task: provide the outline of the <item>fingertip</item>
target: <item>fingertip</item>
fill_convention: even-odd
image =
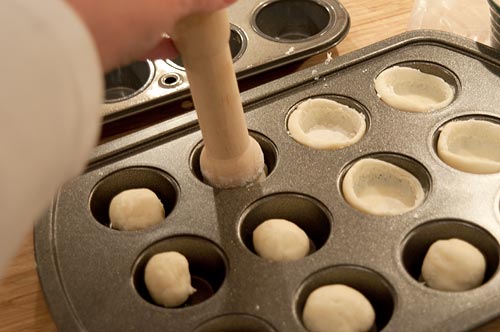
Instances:
[[[179,53],[173,42],[171,38],[167,38],[163,37],[158,43],[155,47],[142,56],[142,59],[172,59],[179,55]]]

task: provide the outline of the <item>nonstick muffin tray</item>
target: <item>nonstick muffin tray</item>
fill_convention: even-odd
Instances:
[[[468,331],[500,315],[500,276],[498,272],[500,252],[500,174],[480,175],[466,173],[453,169],[440,160],[435,149],[439,128],[456,118],[478,118],[500,123],[500,62],[496,51],[463,38],[440,32],[416,31],[403,34],[246,92],[242,96],[250,131],[262,146],[270,174],[264,182],[230,190],[217,190],[201,182],[198,161],[201,145],[201,136],[194,113],[189,113],[100,146],[96,150],[85,173],[62,187],[48,213],[35,227],[35,247],[40,281],[53,317],[60,331],[87,331],[306,332],[300,318],[307,295],[314,289],[327,283],[344,283],[361,291],[375,308],[377,331]],[[368,156],[391,162],[414,174],[425,190],[424,204],[400,216],[375,216],[359,212],[344,200],[340,187],[345,172],[354,161]],[[335,151],[317,151],[299,144],[288,135],[286,121],[294,105],[303,100],[319,96],[330,98],[350,105],[366,115],[368,131],[357,144]],[[463,238],[481,250],[487,261],[486,283],[475,289],[463,292],[446,292],[430,289],[418,281],[422,260],[430,244],[436,240],[451,237]],[[455,89],[455,99],[448,107],[427,114],[398,111],[380,101],[374,89],[374,79],[382,70],[395,65],[408,65],[442,77]],[[145,288],[143,276],[145,262],[156,252],[178,250],[188,258],[196,292],[184,307],[167,309],[153,304]],[[314,245],[314,252],[299,261],[283,263],[266,261],[252,252],[251,233],[259,223],[268,218],[283,218],[295,221],[308,234]],[[155,191],[166,207],[167,216],[163,224],[141,231],[118,231],[110,228],[107,207],[112,197],[120,191],[135,187],[146,187]]]
[[[237,2],[228,8],[228,12],[231,28],[230,46],[236,75],[240,79],[317,54],[339,43],[347,35],[350,25],[349,14],[339,1],[333,0],[247,0]],[[189,95],[189,86],[181,57],[170,60],[149,60],[135,63],[108,73],[105,78],[106,85],[105,100],[103,107],[103,120],[108,122],[131,115],[157,105],[175,101]]]

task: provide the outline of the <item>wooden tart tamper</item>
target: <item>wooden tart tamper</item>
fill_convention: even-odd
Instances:
[[[229,188],[242,186],[255,181],[264,176],[264,159],[262,150],[256,140],[249,135],[241,101],[229,46],[230,28],[227,11],[223,9],[212,13],[197,14],[181,20],[176,26],[171,36],[181,56],[187,75],[204,142],[200,158],[200,168],[205,181],[216,188]]]

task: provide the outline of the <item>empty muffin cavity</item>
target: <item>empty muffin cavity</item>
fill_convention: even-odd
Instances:
[[[384,102],[393,107],[400,110],[410,112],[429,112],[441,109],[447,106],[453,101],[456,89],[446,81],[455,81],[453,75],[437,66],[429,64],[418,64],[406,65],[402,64],[401,66],[394,66],[387,69],[378,75],[374,82],[377,94]],[[448,78],[446,80],[442,77]]]
[[[342,192],[344,197],[349,204],[360,211],[370,214],[377,215],[399,215],[414,209],[421,205],[425,198],[426,193],[430,187],[430,177],[423,166],[412,160],[401,156],[382,155],[375,158],[363,158],[353,163],[346,172],[342,182]]]
[[[291,193],[281,193],[262,198],[249,206],[242,216],[240,226],[240,236],[243,242],[250,251],[257,254],[254,244],[254,231],[266,221],[273,219],[283,219],[294,224],[308,236],[309,240],[309,255],[322,247],[326,241],[330,233],[331,225],[331,216],[327,209],[323,204],[312,198],[301,194]],[[271,239],[273,235],[266,237],[266,241]],[[274,257],[279,256],[278,254],[272,255]],[[278,248],[278,243],[274,245]]]
[[[151,61],[143,61],[135,62],[127,66],[118,68],[110,72],[105,75],[105,83],[106,87],[105,94],[105,103],[113,103],[125,100],[133,97],[141,92],[152,82],[155,71],[155,67]]]
[[[155,305],[159,305],[153,298],[148,290],[145,280],[145,272],[147,263],[157,254],[171,252],[175,252],[182,255],[187,259],[189,267],[189,272],[191,279],[191,285],[196,291],[189,296],[186,301],[175,308],[180,308],[197,304],[202,302],[208,299],[216,293],[221,286],[225,278],[226,274],[227,259],[221,249],[209,240],[192,236],[178,236],[163,240],[152,245],[143,252],[137,259],[133,271],[133,280],[136,290],[141,297],[148,302]]]
[[[259,318],[250,315],[244,314],[229,314],[227,315],[219,316],[199,326],[194,332],[266,332],[274,332],[276,331],[271,325]]]
[[[484,257],[486,264],[486,268],[482,284],[488,282],[498,270],[499,263],[500,249],[499,245],[495,238],[486,231],[478,226],[471,223],[459,220],[449,219],[450,220],[442,219],[428,222],[413,229],[404,239],[402,245],[402,262],[404,267],[410,276],[417,282],[426,285],[422,277],[422,267],[427,253],[432,244],[440,240],[458,239],[466,242],[478,249]],[[449,263],[449,259],[445,262]]]
[[[491,121],[471,118],[471,119],[454,120],[447,123],[441,128],[437,142],[437,153],[440,159],[453,168],[466,172],[480,174],[486,174],[500,172],[500,121]]]
[[[166,173],[158,169],[145,167],[132,167],[116,171],[108,175],[99,181],[93,189],[90,198],[90,209],[95,219],[101,224],[105,226],[117,229],[116,224],[114,228],[110,219],[110,205],[113,199],[118,195],[126,191],[140,189],[140,191],[148,191],[150,196],[156,195],[160,202],[163,208],[162,220],[169,215],[176,205],[179,190],[178,185],[174,179]],[[132,195],[126,199],[129,204],[123,208],[130,210],[130,204],[135,205],[137,209],[142,209],[140,201],[136,202],[129,202],[135,198],[145,199],[136,195]],[[147,211],[143,211],[141,218],[153,213],[157,215],[161,212],[155,212],[150,209]],[[115,206],[114,214],[123,214],[130,215],[129,211],[115,211],[120,206]],[[147,226],[151,226],[158,223],[145,221],[140,223]],[[126,230],[140,229],[140,227],[117,227]],[[128,220],[121,224],[129,226]],[[147,197],[149,201],[152,199],[154,203],[155,198]],[[151,206],[143,206],[146,208],[151,208]],[[161,207],[155,207],[158,211]],[[151,200],[148,204],[151,205]]]
[[[366,131],[367,125],[367,118],[363,113],[342,103],[326,98],[311,98],[299,104],[291,113],[287,121],[287,126],[291,137],[300,143],[315,149],[339,149],[353,144],[357,142],[362,138]]]
[[[302,319],[306,302],[310,294],[321,287],[329,285],[345,285],[355,290],[363,295],[369,302],[375,312],[375,324],[369,331],[382,331],[389,322],[393,314],[395,305],[395,292],[388,282],[379,274],[363,267],[347,265],[329,267],[315,273],[305,280],[298,290],[297,300],[295,304],[295,309],[298,317]]]
[[[253,27],[262,37],[279,42],[300,42],[308,40],[320,34],[330,26],[334,20],[332,11],[321,1],[291,0],[277,0],[264,2],[255,12],[253,19]]]

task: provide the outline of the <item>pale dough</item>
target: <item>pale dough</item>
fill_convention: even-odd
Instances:
[[[132,189],[123,191],[114,197],[111,202],[109,208],[109,214],[111,225],[113,228],[121,230],[139,230],[159,223],[163,221],[165,217],[165,213],[163,205],[154,192],[146,188],[141,188],[137,189]]]
[[[174,251],[170,252],[165,252],[154,255],[148,262],[145,269],[145,283],[150,295],[157,304],[167,307],[176,307],[184,303],[188,298],[192,294],[196,291],[191,285],[191,278],[187,259],[180,253]]]
[[[371,331],[375,323],[375,312],[371,304],[362,293],[348,286],[340,284],[332,284],[318,288],[311,293],[306,301],[303,313],[303,321],[306,328],[309,332],[366,332]]]
[[[366,129],[366,123],[365,116],[359,112],[347,106],[332,100],[321,98],[313,98],[301,103],[297,107],[291,114],[288,120],[288,129],[292,138],[305,145],[317,149],[337,149],[354,144],[360,140],[365,133]]]
[[[310,244],[308,236],[302,229],[292,222],[282,219],[269,219],[258,226],[253,233],[253,245],[258,255],[264,258],[275,261],[287,261],[296,260],[306,256],[309,252],[310,248]]]
[[[375,80],[375,88],[379,97],[387,104],[399,110],[411,112],[429,112],[443,108],[450,104],[454,96],[454,92],[450,85],[441,78],[437,76],[421,72],[417,69],[407,67],[393,66],[383,71]]]
[[[347,172],[342,183],[342,191],[346,200],[350,205],[363,212],[375,215],[398,215],[409,211],[419,206],[423,201],[425,196],[422,186],[417,178],[405,170],[395,165],[381,160],[369,158],[358,160]]]
[[[500,172],[500,125],[489,121],[471,119],[463,121],[453,121],[446,124],[439,135],[437,147],[438,156],[447,164],[456,169],[466,172],[480,174],[484,174]]]
[[[486,268],[486,261],[483,255],[478,249],[467,242],[459,239],[452,238],[447,240],[440,240],[433,243],[430,247],[424,259],[422,267],[422,277],[425,282],[430,288],[447,291],[465,291],[476,287],[482,284]]]

